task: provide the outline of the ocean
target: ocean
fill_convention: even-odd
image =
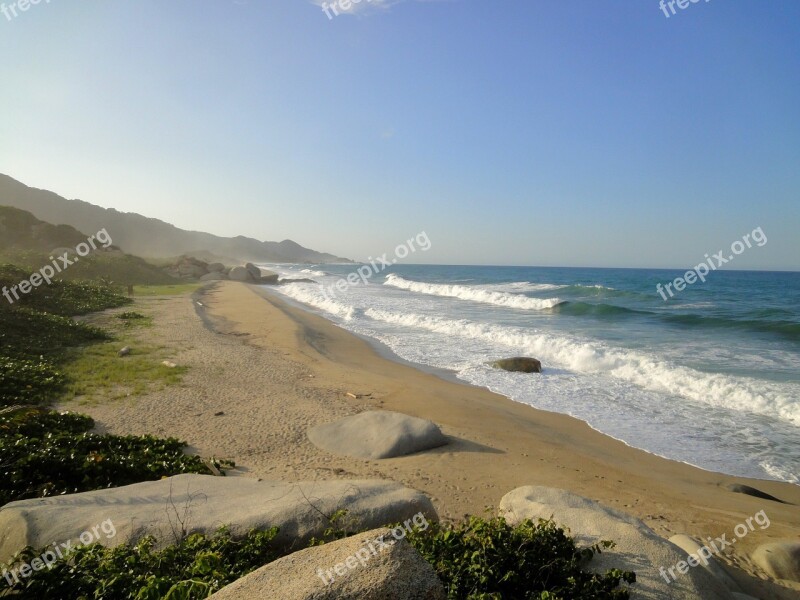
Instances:
[[[390,266],[364,284],[348,285],[343,292],[332,286],[360,265],[263,265],[287,277],[311,278],[317,283],[292,283],[275,288],[279,293],[355,333],[379,341],[400,358],[430,368],[447,370],[464,382],[484,387],[532,407],[575,416],[603,433],[654,454],[731,475],[800,483],[800,273],[716,271],[665,301],[655,288],[683,275],[683,271],[622,269],[404,265]],[[542,361],[542,374],[509,373],[491,368],[486,362],[513,356],[532,356]]]

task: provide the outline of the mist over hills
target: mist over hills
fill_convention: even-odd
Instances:
[[[124,213],[112,208],[104,208],[79,200],[69,200],[49,191],[30,187],[6,175],[0,174],[0,204],[28,211],[41,220],[57,225],[66,224],[82,232],[93,233],[105,228],[117,246],[127,253],[149,258],[173,257],[185,254],[225,259],[232,262],[250,261],[255,262],[316,263],[351,262],[347,259],[309,249],[291,240],[279,242],[262,241],[242,236],[228,238],[202,232],[184,230],[163,221],[134,213]]]

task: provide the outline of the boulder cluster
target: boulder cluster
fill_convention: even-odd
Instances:
[[[278,283],[278,275],[261,269],[252,263],[247,263],[242,266],[227,266],[219,262],[209,263],[190,256],[183,256],[174,264],[169,266],[164,269],[168,274],[179,279],[188,280],[210,281],[219,280],[231,280],[251,283],[270,284]]]

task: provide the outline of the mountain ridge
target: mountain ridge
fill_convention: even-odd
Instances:
[[[306,248],[292,240],[286,239],[280,242],[262,241],[244,236],[224,237],[205,232],[182,229],[166,221],[132,212],[123,212],[113,208],[105,208],[77,199],[67,199],[51,191],[28,186],[4,174],[0,174],[0,204],[28,211],[41,220],[58,225],[65,224],[78,230],[92,232],[105,228],[117,246],[127,253],[148,258],[161,258],[200,253],[204,253],[237,261],[322,264],[336,262],[353,262],[348,259]]]

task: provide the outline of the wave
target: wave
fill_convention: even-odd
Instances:
[[[549,310],[555,313],[572,316],[589,316],[609,319],[640,316],[651,317],[663,322],[675,325],[697,328],[732,329],[740,329],[754,332],[775,334],[791,341],[800,341],[800,323],[788,320],[774,320],[715,316],[703,315],[694,313],[672,314],[647,310],[629,308],[613,304],[601,303],[588,303],[577,301],[563,301]]]
[[[638,310],[610,304],[601,303],[597,304],[587,303],[576,301],[565,301],[552,308],[552,311],[561,314],[576,316],[582,316],[587,315],[610,318],[629,315],[653,315],[648,311]]]
[[[317,270],[311,269],[306,268],[301,270],[300,273],[304,274],[309,276],[320,277],[328,275],[328,273],[324,271]]]
[[[793,341],[800,341],[800,324],[795,321],[777,321],[750,319],[742,319],[708,316],[693,314],[673,314],[669,315],[660,315],[661,319],[667,322],[685,326],[696,327],[740,329],[763,333],[772,333]]]
[[[563,289],[567,285],[544,283],[536,283],[524,281],[514,282],[492,284],[488,284],[481,286],[484,289],[496,291],[509,291],[519,293],[549,291]]]
[[[505,307],[530,310],[540,310],[552,308],[561,302],[558,298],[539,299],[517,294],[489,290],[476,286],[449,285],[426,283],[407,280],[395,274],[388,274],[384,285],[423,294],[454,298]]]
[[[296,300],[342,318],[347,321],[351,320],[356,316],[357,312],[356,307],[337,301],[326,296],[321,292],[322,286],[316,286],[312,284],[298,283],[292,283],[280,287],[281,292]]]
[[[755,413],[772,417],[800,426],[800,404],[791,398],[800,396],[800,390],[786,391],[789,385],[757,381],[750,378],[702,372],[691,368],[672,364],[645,354],[560,335],[538,332],[516,327],[478,323],[466,320],[454,320],[411,313],[397,313],[369,308],[363,314],[371,319],[446,335],[506,345],[516,352],[535,356],[547,364],[577,372],[610,376],[633,384],[641,388],[685,398],[689,400],[738,411]]]

